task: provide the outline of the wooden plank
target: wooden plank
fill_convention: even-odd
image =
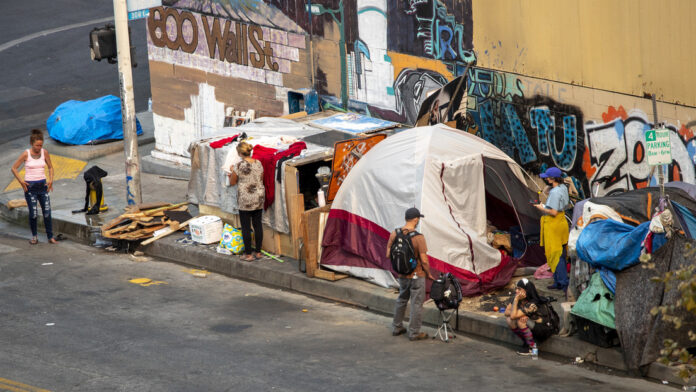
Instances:
[[[317,252],[317,259],[319,264],[321,262],[322,246],[323,240],[324,230],[328,216],[328,212],[320,212],[318,221]]]
[[[170,205],[172,203],[162,202],[153,202],[149,203],[141,203],[136,205],[135,207],[140,211],[148,210],[166,206]]]
[[[118,216],[120,217],[115,218],[103,225],[101,229],[103,233],[108,230],[126,221],[128,219],[121,217],[123,216]]]
[[[299,112],[298,112],[281,116],[279,117],[281,118],[290,119],[294,119],[303,117],[307,116],[307,112],[305,111],[301,111]]]
[[[154,209],[141,212],[146,216],[154,216],[155,214],[169,210],[173,210],[178,209],[182,207],[186,206],[190,203],[188,202],[181,202],[183,203],[172,204],[167,206]]]
[[[304,196],[299,192],[298,173],[297,168],[289,165],[285,165],[285,181],[284,181],[286,200],[286,207],[289,223],[291,240],[293,249],[290,256],[296,259],[299,258],[299,240],[302,236],[301,218],[304,211]]]
[[[333,272],[335,271],[329,271],[321,269],[318,269],[315,273],[315,277],[331,281],[335,281],[349,277],[347,276],[349,275]]]
[[[307,276],[311,278],[315,277],[316,271],[318,269],[318,265],[315,253],[316,251],[316,245],[312,241],[313,236],[311,232],[310,226],[308,222],[310,213],[306,212],[302,214],[301,225],[303,233],[303,237],[304,245],[303,249]]]
[[[313,209],[304,212],[302,221],[303,229],[303,237],[306,260],[307,272],[308,276],[313,277],[318,267],[319,258],[318,260],[319,232],[319,215],[323,212],[328,212],[331,206],[327,205],[326,206]]]
[[[166,231],[158,236],[157,237],[153,237],[142,242],[141,245],[147,245],[157,240],[167,236],[178,230],[187,226],[194,218],[192,218],[181,224],[175,229],[171,228],[171,227]]]

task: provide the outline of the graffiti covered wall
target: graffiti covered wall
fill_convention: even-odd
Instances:
[[[650,100],[516,75],[476,67],[470,70],[469,77],[467,111],[469,118],[467,130],[494,144],[531,172],[538,173],[550,166],[557,166],[572,178],[581,196],[602,195],[655,185],[657,174],[646,162],[644,132],[653,127],[652,108]],[[696,184],[696,139],[694,133],[696,109],[661,103],[657,106],[661,122],[671,133],[673,163],[668,168],[667,177],[668,181],[683,181]]]
[[[188,163],[188,146],[191,141],[219,133],[223,127],[226,113],[254,111],[256,116],[276,116],[287,112],[287,93],[290,89],[307,87],[311,84],[307,64],[307,41],[303,29],[276,9],[260,1],[250,0],[231,2],[201,2],[193,0],[163,2],[166,6],[152,9],[147,20],[148,48],[155,129],[156,149],[152,156]]]
[[[340,107],[342,96],[347,99],[349,108],[385,119],[414,125],[421,104],[429,94],[462,74],[468,76],[465,128],[499,147],[532,173],[553,165],[564,170],[583,194],[604,194],[643,187],[654,182],[654,173],[646,162],[642,133],[651,126],[653,115],[650,101],[628,89],[609,91],[612,84],[602,85],[603,77],[597,77],[594,82],[565,80],[580,63],[569,68],[563,60],[552,71],[528,62],[529,51],[538,52],[558,38],[543,36],[546,26],[509,24],[540,39],[520,41],[505,26],[496,40],[495,27],[490,5],[500,3],[468,0],[316,0],[163,0],[163,7],[153,10],[148,21],[148,41],[157,147],[157,153],[186,158],[189,141],[219,133],[227,110],[254,110],[258,116],[288,113],[287,91],[312,87],[330,103]],[[692,132],[696,122],[696,109],[664,100],[657,105],[660,118],[672,132],[673,163],[669,168],[668,179],[695,182],[696,141]],[[555,5],[542,2],[519,11],[525,13],[545,7],[553,12]],[[587,54],[612,48],[597,43]]]

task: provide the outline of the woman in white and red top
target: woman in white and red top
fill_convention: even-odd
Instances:
[[[48,242],[53,244],[57,242],[53,237],[49,192],[52,191],[53,175],[53,167],[51,162],[49,153],[43,148],[43,131],[36,129],[31,130],[30,142],[31,148],[24,151],[17,160],[12,167],[12,173],[19,182],[24,190],[27,203],[29,210],[29,219],[32,235],[31,244],[38,244],[38,238],[37,225],[38,211],[37,201],[41,208],[43,213],[45,230],[47,234]],[[23,163],[24,164],[25,174],[23,180],[20,176],[18,170]],[[45,172],[47,166],[49,175],[47,180]]]

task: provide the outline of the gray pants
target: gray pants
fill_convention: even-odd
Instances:
[[[423,304],[425,296],[425,278],[418,277],[417,279],[400,278],[398,279],[400,287],[399,295],[395,303],[394,316],[392,326],[394,330],[403,327],[403,321],[406,309],[409,299],[411,300],[410,315],[409,319],[408,336],[411,337],[418,335],[422,324],[422,316]]]

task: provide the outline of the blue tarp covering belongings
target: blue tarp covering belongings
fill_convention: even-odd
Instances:
[[[613,270],[620,271],[638,262],[641,251],[641,244],[649,230],[650,222],[646,222],[636,227],[609,219],[592,222],[582,231],[577,242],[577,254],[579,259],[587,262],[594,267],[607,267]]]
[[[684,189],[666,186],[664,200],[660,200],[659,188],[648,188],[590,200],[582,206],[582,214],[577,210],[577,224],[570,236],[577,241],[569,241],[569,249],[572,244],[578,259],[574,263],[575,271],[586,271],[587,275],[575,273],[577,281],[573,284],[577,288],[584,288],[571,312],[577,316],[578,332],[582,323],[598,323],[603,329],[604,336],[593,336],[599,339],[612,335],[610,323],[597,317],[600,313],[603,299],[613,298],[614,315],[613,320],[628,369],[646,372],[648,365],[658,358],[665,338],[675,339],[682,347],[693,347],[694,343],[688,338],[688,331],[696,328],[696,316],[680,308],[675,309],[672,315],[683,319],[682,328],[678,329],[671,323],[664,320],[662,314],[652,315],[650,310],[657,306],[675,304],[679,297],[679,290],[651,281],[653,277],[693,264],[693,256],[687,249],[696,245],[691,237],[696,228],[696,202]],[[643,254],[650,255],[650,263],[655,267],[649,268],[639,262]],[[597,297],[597,289],[600,285],[605,292]],[[664,212],[658,212],[658,206],[664,207]]]
[[[109,141],[122,140],[124,136],[123,131],[120,99],[112,95],[106,96],[85,102],[72,100],[63,103],[57,107],[47,121],[47,129],[51,138],[66,144],[76,145],[97,144]],[[137,135],[142,135],[143,131],[140,124],[136,118]]]

